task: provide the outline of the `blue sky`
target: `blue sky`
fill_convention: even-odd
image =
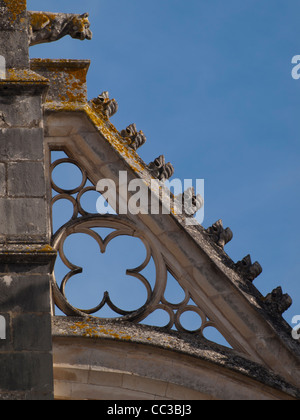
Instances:
[[[224,224],[232,229],[234,238],[225,250],[235,262],[249,254],[263,266],[264,272],[254,283],[264,296],[280,285],[293,299],[293,307],[283,316],[290,323],[294,315],[300,315],[300,264],[299,251],[300,225],[298,221],[300,206],[299,192],[300,174],[299,162],[300,148],[299,136],[300,82],[292,79],[292,57],[300,53],[299,2],[294,0],[208,0],[86,0],[84,4],[78,0],[28,0],[28,9],[80,13],[89,12],[94,36],[92,41],[81,42],[66,38],[56,43],[31,48],[31,57],[88,59],[92,61],[88,77],[88,94],[91,99],[107,89],[119,104],[119,112],[110,120],[120,130],[133,122],[147,135],[147,142],[138,152],[147,163],[163,153],[174,165],[176,178],[205,178],[205,228],[221,218]]]

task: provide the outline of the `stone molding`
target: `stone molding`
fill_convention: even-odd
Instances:
[[[94,394],[94,399],[103,398],[106,392],[111,391],[108,399],[133,398],[137,398],[142,391],[144,399],[205,399],[245,399],[291,400],[300,398],[299,390],[287,383],[281,378],[262,366],[246,359],[234,351],[204,340],[196,340],[189,336],[176,333],[165,333],[156,328],[124,322],[102,322],[92,319],[53,317],[54,365],[55,397],[63,399],[90,398]],[[128,384],[128,374],[139,383],[138,387]],[[181,396],[170,390],[181,390]],[[97,375],[99,380],[95,381]]]

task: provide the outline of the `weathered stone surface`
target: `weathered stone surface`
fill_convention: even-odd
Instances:
[[[49,294],[50,284],[49,275],[40,275],[28,273],[25,272],[26,265],[23,265],[24,274],[16,274],[9,270],[9,266],[6,265],[7,273],[0,273],[0,307],[2,312],[6,313],[10,312],[16,314],[33,313],[37,312],[40,314],[49,314],[50,310]]]
[[[51,316],[49,312],[44,314],[26,313],[25,311],[14,316],[12,322],[13,339],[14,351],[38,352],[50,352],[52,349],[52,339],[50,334],[49,336],[49,324],[51,324]],[[23,334],[19,334],[21,330]]]
[[[10,237],[18,242],[26,241],[30,241],[30,238],[34,239],[35,237],[37,242],[47,242],[47,235],[48,237],[47,227],[44,222],[44,215],[46,212],[46,203],[44,198],[8,198],[6,199],[2,197],[0,200],[0,212],[2,219],[2,225],[6,227],[2,232],[8,240]]]
[[[0,31],[7,30],[23,30],[27,28],[26,15],[26,0],[0,0]]]
[[[26,31],[10,31],[0,30],[0,55],[4,56],[6,61],[7,68],[15,68],[15,69],[28,67],[29,61],[29,57],[27,40],[27,36],[24,39],[24,34],[27,35]]]
[[[7,172],[8,176],[7,190],[8,196],[15,197],[45,197],[46,191],[45,182],[45,178],[43,174],[44,165],[40,162],[19,162],[8,164]],[[39,175],[37,178],[37,173]]]
[[[5,97],[3,93],[3,84],[0,84],[0,110],[2,118],[7,126],[3,128],[20,128],[24,129],[39,128],[41,127],[42,113],[42,102],[41,95],[30,95],[22,93],[22,82],[20,82],[10,86],[9,92]],[[31,87],[23,85],[23,88],[28,90]]]
[[[52,361],[51,353],[23,352],[16,352],[14,353],[6,353],[0,354],[0,395],[4,391],[26,391],[26,394],[29,395],[34,392],[39,393],[44,399],[53,398]]]
[[[30,69],[50,80],[50,87],[47,93],[47,102],[63,103],[70,104],[78,103],[87,104],[87,94],[86,77],[90,64],[90,60],[50,60],[34,59],[30,61]]]
[[[6,64],[8,68],[27,68],[29,63],[28,42],[28,34],[26,10],[26,0],[0,0],[0,55],[4,56],[6,60]]]
[[[1,222],[0,239],[0,310],[6,320],[7,338],[0,342],[0,399],[53,399],[53,379],[51,329],[50,275],[55,255],[47,245],[50,239],[44,163],[43,113],[42,102],[49,85],[48,80],[29,70],[26,0],[0,0],[0,53],[6,60],[6,77],[0,80],[0,218]]]
[[[0,161],[4,162],[11,161],[18,161],[31,160],[35,161],[39,160],[43,160],[44,154],[43,143],[41,139],[43,135],[43,128],[21,128],[23,129],[13,128],[8,129],[3,127],[0,131]],[[30,141],[27,139],[30,138]]]
[[[166,397],[177,400],[181,390],[181,399],[207,399],[211,398],[228,399],[296,399],[300,397],[299,391],[269,370],[241,356],[236,352],[202,339],[196,338],[175,332],[167,334],[156,328],[128,323],[79,318],[53,317],[54,350],[54,372],[56,383],[56,395],[67,399],[84,398],[92,392],[91,388],[82,385],[99,385],[94,390],[96,399],[104,398],[107,392],[103,387],[111,386],[109,399],[118,399],[122,395],[137,397],[139,392],[144,392],[143,398],[150,399]],[[77,382],[82,391],[81,395],[71,391],[67,385],[72,384],[73,391]],[[155,386],[154,381],[159,381]]]
[[[2,163],[0,163],[0,197],[5,195],[6,193],[6,166]]]
[[[36,247],[35,253],[30,246],[24,247],[14,246],[14,251],[8,248],[0,253],[0,271],[0,304],[1,310],[7,321],[7,335],[6,340],[0,341],[0,399],[53,399],[52,359],[51,322],[49,293],[50,287],[50,278],[49,273],[53,264],[54,253],[46,248]]]
[[[0,394],[0,401],[16,401],[25,400],[26,398],[26,393],[22,392],[5,392],[1,391]]]

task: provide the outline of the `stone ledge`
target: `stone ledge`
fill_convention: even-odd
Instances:
[[[96,340],[111,340],[160,348],[164,350],[183,354],[189,356],[218,367],[223,368],[244,376],[285,393],[294,398],[300,399],[300,390],[288,383],[280,377],[262,366],[245,358],[237,352],[211,342],[205,339],[200,339],[194,336],[175,332],[171,333],[167,333],[159,328],[119,321],[106,321],[102,319],[88,318],[58,317],[53,317],[52,324],[53,338],[80,338]]]
[[[33,94],[45,94],[49,87],[49,80],[39,75],[32,71],[25,68],[23,69],[11,68],[7,69],[6,78],[4,79],[0,79],[0,92],[2,96],[6,93],[20,95],[24,92],[30,91]]]
[[[51,246],[46,244],[42,245],[19,245],[15,245],[5,246],[0,246],[0,264],[15,264],[19,263],[40,264],[47,264],[51,263],[53,266],[56,258],[57,253]]]
[[[90,60],[65,60],[35,59],[30,60],[30,69],[50,80],[50,88],[47,95],[47,102],[63,103],[64,104],[80,103],[85,104],[87,101],[87,94],[86,77],[90,64]]]

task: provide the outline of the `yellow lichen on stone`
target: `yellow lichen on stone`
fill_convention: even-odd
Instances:
[[[31,69],[46,76],[50,81],[50,88],[47,99],[47,102],[61,102],[64,107],[68,104],[78,103],[79,104],[87,104],[87,97],[86,78],[89,65],[88,61],[81,62],[73,60],[57,60],[35,59],[31,61]]]
[[[132,169],[137,172],[142,172],[146,169],[136,157],[136,152],[128,149],[124,143],[122,143],[120,139],[109,130],[107,126],[107,122],[99,115],[89,106],[85,106],[85,111],[92,122],[95,126],[116,150],[123,156],[130,160]],[[116,134],[119,132],[115,129]],[[110,128],[113,127],[110,123]],[[131,164],[134,162],[134,166]]]
[[[55,251],[50,245],[46,245],[40,249],[37,250],[37,252],[44,253],[42,252],[48,253],[46,252],[51,252]]]
[[[128,335],[126,336],[121,337],[122,339],[127,341],[131,340],[132,337]]]
[[[86,102],[86,92],[85,88],[86,78],[86,69],[73,69],[71,73],[69,69],[65,79],[65,89],[66,89],[64,94],[60,95],[60,99],[64,102]]]
[[[83,105],[85,101],[77,102],[67,99],[74,99],[72,95],[66,96],[66,92],[63,92],[60,97],[61,103],[57,102],[47,102],[47,109],[53,111],[59,112],[66,111],[72,111],[76,112],[80,111],[84,111],[94,126],[102,135],[106,140],[128,163],[133,171],[137,173],[144,173],[146,168],[145,166],[134,150],[129,148],[125,140],[121,138],[118,131],[102,113],[98,113],[93,105],[87,104]],[[77,77],[83,77],[83,74]]]
[[[26,12],[26,0],[3,0],[9,12],[10,16],[8,16],[10,23],[14,23],[17,19],[19,15],[21,15],[25,10]]]
[[[49,14],[45,15],[45,14],[41,12],[36,12],[38,13],[30,13],[30,24],[34,30],[38,30],[43,28],[48,24],[50,23],[50,19],[54,20],[55,19],[55,15],[53,14]]]
[[[35,84],[40,83],[49,85],[49,80],[37,74],[30,70],[26,69],[19,69],[9,68],[11,69],[7,69],[6,79],[1,81],[0,79],[0,83],[6,83],[4,84],[12,83]]]
[[[91,320],[91,318],[87,318],[86,320],[80,321],[75,322],[70,328],[75,336],[76,335],[87,338],[95,338],[108,337],[119,340],[123,340],[128,341],[133,338],[124,331],[116,331],[110,328],[106,328],[102,325],[95,325]]]

